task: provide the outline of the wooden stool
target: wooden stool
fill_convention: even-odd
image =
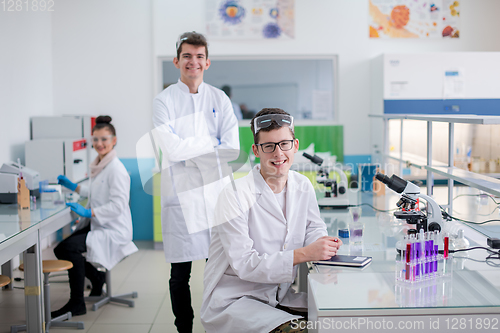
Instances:
[[[10,284],[11,281],[9,277],[8,276],[0,275],[0,288],[5,286],[9,284]]]
[[[45,331],[48,332],[50,327],[75,327],[78,329],[84,329],[84,322],[68,322],[64,321],[72,318],[71,311],[58,317],[51,319],[50,296],[49,274],[53,272],[67,271],[73,267],[73,265],[70,261],[62,260],[43,260],[43,264],[44,284],[44,299],[45,319],[46,323],[45,327]],[[15,333],[19,331],[26,331],[26,325],[16,325],[11,327],[11,333]],[[19,267],[20,271],[24,271],[24,265],[22,263]]]
[[[91,296],[85,297],[85,301],[96,302],[92,306],[92,310],[95,311],[100,307],[108,303],[112,302],[127,305],[130,307],[134,307],[136,303],[132,300],[125,299],[125,297],[130,298],[138,298],[138,293],[134,291],[134,292],[127,293],[123,294],[115,295],[112,294],[111,283],[111,271],[106,269],[105,274],[106,294],[103,296]]]

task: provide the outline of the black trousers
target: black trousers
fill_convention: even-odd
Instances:
[[[179,333],[192,333],[194,313],[191,304],[191,298],[189,282],[192,266],[192,262],[184,262],[182,263],[171,263],[171,276],[169,281],[171,304],[175,319],[174,323]]]
[[[61,242],[53,251],[58,259],[71,261],[74,267],[68,270],[70,289],[70,301],[76,304],[79,303],[84,303],[84,292],[85,276],[92,282],[97,280],[100,272],[91,263],[87,262],[85,258],[82,254],[87,252],[86,241],[87,235],[90,230],[90,225],[87,227],[77,231]]]

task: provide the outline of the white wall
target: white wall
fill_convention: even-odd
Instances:
[[[0,10],[0,145],[0,164],[10,160],[16,160],[20,158],[24,163],[24,143],[30,139],[30,131],[29,120],[31,116],[40,115],[51,115],[53,111],[51,29],[51,12],[9,12]]]
[[[8,13],[0,11],[0,41],[2,49],[0,53],[0,134],[2,141],[0,148],[0,161],[24,157],[22,143],[29,139],[29,117],[35,115],[70,114],[110,114],[113,118],[119,134],[118,154],[121,158],[134,157],[136,140],[151,128],[151,101],[160,86],[161,75],[156,56],[172,56],[175,52],[175,41],[182,32],[195,30],[205,33],[204,14],[204,0],[66,0],[57,2],[52,14],[36,12]],[[382,53],[407,53],[465,51],[500,51],[500,40],[497,36],[500,26],[497,15],[500,11],[500,0],[461,0],[461,38],[442,40],[380,40],[368,38],[368,0],[296,0],[296,39],[288,41],[209,41],[211,55],[339,54],[339,122],[345,126],[345,154],[370,154],[370,129],[368,115],[370,111],[370,59]]]
[[[369,39],[368,34],[368,0],[296,0],[296,39],[289,41],[209,41],[211,55],[269,55],[292,54],[339,54],[339,122],[344,125],[344,154],[370,154],[370,124],[367,116],[370,112],[370,59],[382,53],[409,53],[463,51],[500,51],[500,40],[497,36],[497,32],[500,28],[500,22],[496,17],[500,10],[500,0],[460,0],[461,12],[460,39],[448,39],[416,40],[412,39],[390,40]],[[194,30],[205,33],[204,16],[204,0],[179,1],[153,0],[154,16],[154,51],[157,56],[174,55],[176,38],[183,32]],[[155,89],[160,86],[157,78]]]
[[[57,115],[70,114],[111,115],[119,140],[116,148],[119,158],[135,158],[135,147],[139,138],[150,130],[152,125],[151,116],[152,100],[154,96],[152,85],[153,58],[152,53],[151,2],[144,0],[64,0],[57,3],[57,9],[53,15],[54,110]]]

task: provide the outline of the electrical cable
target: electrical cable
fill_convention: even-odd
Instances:
[[[460,194],[453,198],[453,200],[457,199],[457,198],[465,196],[481,196],[485,195],[489,197],[495,204],[499,205],[500,203],[500,202],[497,202],[492,195],[488,194]]]
[[[486,247],[478,246],[476,246],[474,247],[464,249],[450,250],[448,251],[451,253],[460,252],[472,250],[478,249],[482,249],[486,250],[491,253],[494,254],[500,255],[500,251],[496,251]]]
[[[398,210],[399,208],[392,209],[388,210],[383,210],[376,208],[372,205],[367,203],[363,203],[359,204],[353,205],[348,205],[348,207],[357,207],[365,205],[370,207],[375,210],[381,212],[389,212]]]
[[[500,219],[493,219],[480,222],[470,221],[465,220],[455,217],[451,216],[450,214],[445,211],[443,207],[439,205],[442,211],[442,213],[446,219],[451,219],[466,223],[478,225],[480,225],[493,222],[500,222]]]
[[[500,208],[499,206],[497,206],[488,214],[480,214],[478,213],[475,215],[480,216],[489,216],[493,214],[496,210]],[[454,209],[454,212],[460,215],[461,215],[463,214],[459,212]]]
[[[491,253],[491,254],[487,256],[484,262],[488,265],[492,267],[500,267],[500,263],[494,262],[492,261],[495,260],[500,260],[500,250],[495,251],[489,248],[484,247],[480,246],[476,246],[471,248],[454,250],[449,250],[450,253],[462,252],[472,250],[479,249],[483,249]],[[476,260],[471,258],[467,258],[471,260],[478,261]],[[438,253],[442,253],[441,249]]]

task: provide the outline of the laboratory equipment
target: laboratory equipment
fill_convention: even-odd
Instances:
[[[354,243],[355,244],[359,244],[362,242],[363,232],[363,224],[359,222],[353,222],[349,224],[349,231],[350,241]]]
[[[320,208],[324,208],[347,209],[349,206],[349,202],[347,193],[348,183],[347,178],[342,170],[334,166],[322,167],[323,161],[321,158],[316,155],[312,156],[304,151],[303,156],[320,167],[317,173],[316,180],[318,184],[323,184],[326,190],[325,193],[325,197],[318,200],[318,204]],[[335,172],[340,176],[340,181],[338,182],[334,179],[330,179],[329,176],[330,170]]]
[[[93,159],[94,161],[98,154],[92,147],[92,130],[96,123],[96,117],[81,115],[65,115],[61,116],[43,116],[31,117],[31,140],[48,139],[86,138],[90,148],[87,151],[87,160],[89,164]]]
[[[347,229],[339,229],[338,232],[338,237],[342,239],[348,239],[349,237],[349,230]]]
[[[401,194],[401,198],[396,205],[402,209],[397,211],[393,214],[396,218],[406,220],[408,224],[416,225],[416,230],[418,231],[423,228],[424,232],[431,231],[442,231],[444,227],[444,222],[439,205],[429,196],[420,193],[420,188],[416,185],[401,178],[395,175],[390,178],[382,173],[377,173],[375,178],[388,186],[389,188],[397,193]],[[419,199],[424,199],[427,203],[427,215],[420,211],[417,203]]]
[[[18,187],[17,200],[18,208],[21,210],[28,210],[30,209],[30,205],[29,190],[26,186],[26,184],[25,180],[21,175],[18,179]]]
[[[421,228],[419,233],[405,236],[403,243],[403,249],[400,259],[396,259],[396,280],[408,283],[416,283],[441,277],[451,275],[452,258],[448,256],[446,242],[442,242],[448,238],[437,231],[424,232]],[[447,255],[445,256],[439,253],[440,248]]]
[[[86,116],[46,116],[48,117],[39,116],[37,117],[31,117],[31,140],[45,139],[68,138],[73,138],[77,137],[82,138],[90,138],[92,135],[92,129],[95,124],[96,117]]]
[[[25,180],[26,186],[30,191],[30,196],[39,196],[39,188],[40,176],[38,172],[25,166],[23,166],[19,163],[12,162],[8,162],[3,164],[0,168],[0,173],[9,173],[18,175],[22,173],[22,175]]]
[[[55,184],[48,184],[47,180],[40,182],[40,189],[41,209],[53,209],[56,205],[64,204],[64,197],[62,193],[62,189],[61,185]]]
[[[7,204],[17,203],[18,183],[18,175],[11,173],[6,173],[0,172],[0,203]]]
[[[87,152],[88,151],[87,140],[79,138],[77,139],[43,139],[28,141],[25,145],[25,152],[26,166],[35,168],[39,171],[41,179],[47,179],[51,183],[57,183],[57,179],[58,175],[64,175],[74,182],[79,182],[88,178],[88,170],[89,164]]]

